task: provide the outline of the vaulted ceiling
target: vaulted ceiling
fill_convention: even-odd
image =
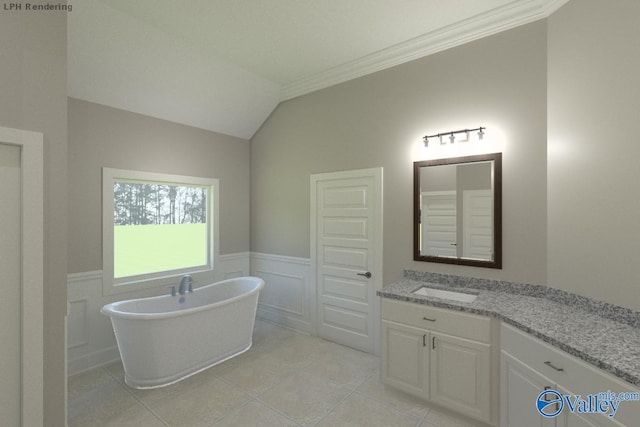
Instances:
[[[113,0],[84,0],[73,3],[73,10],[68,16],[68,96],[243,138],[250,139],[279,102],[415,59],[548,16],[569,0]]]

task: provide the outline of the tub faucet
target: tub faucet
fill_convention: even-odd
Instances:
[[[192,284],[193,282],[192,276],[188,274],[183,276],[180,282],[178,291],[180,295],[184,295],[187,291],[187,283],[188,285],[188,292],[191,293],[193,292]]]

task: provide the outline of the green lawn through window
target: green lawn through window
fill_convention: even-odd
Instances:
[[[188,224],[128,225],[114,227],[114,277],[123,277],[203,265],[207,265],[207,227],[205,223]]]

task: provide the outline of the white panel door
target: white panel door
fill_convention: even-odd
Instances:
[[[21,151],[19,146],[0,143],[0,282],[0,359],[0,412],[3,426],[19,426],[21,422],[21,311],[21,206]]]
[[[427,192],[422,194],[421,213],[421,232],[422,239],[421,255],[434,256],[457,257],[457,203],[455,191],[444,191],[440,192]]]
[[[321,337],[368,352],[377,352],[378,335],[378,315],[376,289],[381,288],[381,214],[381,169],[316,175],[311,178],[315,197],[315,256],[317,295],[317,333]]]
[[[39,133],[0,127],[0,344],[0,425],[10,427],[22,425],[35,427],[43,425],[43,226],[43,135]]]
[[[492,190],[468,190],[463,192],[463,257],[472,259],[489,260],[494,260],[493,243],[493,194]]]

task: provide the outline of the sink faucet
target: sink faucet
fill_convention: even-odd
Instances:
[[[188,292],[191,293],[193,292],[192,284],[193,282],[192,276],[188,274],[183,276],[180,282],[178,291],[180,295],[184,295],[187,291],[187,283],[188,285]]]

